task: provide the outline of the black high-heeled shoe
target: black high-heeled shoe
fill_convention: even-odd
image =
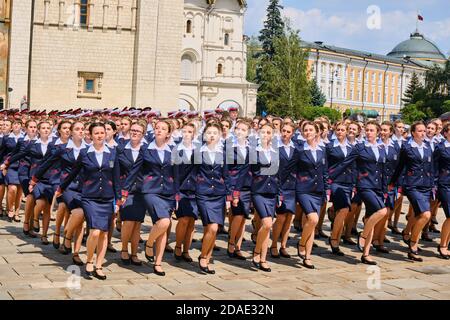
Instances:
[[[189,252],[182,252],[182,256],[181,256],[184,261],[189,263],[193,262],[193,259],[189,256]]]
[[[261,254],[260,252],[258,253],[254,250],[253,249],[253,254],[252,263],[254,266],[254,267],[259,269],[260,267],[260,262],[256,262],[254,259],[255,255],[259,255]]]
[[[199,256],[198,258],[199,268],[200,268],[202,272],[209,274],[215,274],[215,270],[211,270],[210,271],[209,266],[205,267],[201,266],[200,260],[201,261],[203,259],[207,260],[206,259],[206,258]]]
[[[280,256],[284,258],[291,258],[291,255],[287,253],[286,248],[281,247],[279,253],[280,251]]]
[[[448,249],[445,247],[440,247],[440,245],[437,246],[437,247],[440,258],[447,260],[449,260],[450,258],[450,256],[448,255],[443,254],[442,250],[440,249]]]
[[[27,236],[29,236],[30,235],[30,231],[29,230],[25,230],[23,227],[23,234]],[[28,222],[24,222],[24,226],[25,225],[29,226],[29,223]]]
[[[315,266],[311,264],[307,264],[306,261],[310,261],[312,260],[308,258],[304,258],[303,261],[302,265],[307,268],[310,269],[315,269]]]
[[[304,260],[305,259],[305,255],[301,254],[300,251],[300,247],[302,247],[306,249],[306,247],[305,246],[300,244],[300,241],[297,246],[297,254],[299,258]]]
[[[65,237],[64,238],[63,244],[60,248],[60,252],[64,255],[67,255],[71,253],[72,253],[72,246],[68,247],[65,246],[65,242],[67,241],[71,241],[73,239],[69,239]]]
[[[174,252],[174,258],[178,261],[179,261],[183,260],[182,253],[181,255],[177,255],[176,253],[177,249],[181,249],[180,250],[183,248],[179,247],[176,246]]]
[[[39,233],[40,229],[39,223],[39,219],[33,219],[34,223],[38,222],[37,223],[37,228],[34,224],[33,227],[33,231],[37,233]]]
[[[423,260],[420,256],[419,258],[419,250],[413,250],[412,247],[411,243],[413,243],[414,242],[410,242],[408,255],[408,259],[412,260],[413,261],[419,262],[423,262]]]
[[[44,245],[49,245],[48,237],[46,236],[41,236],[41,243]]]
[[[147,251],[145,249],[145,255],[146,259],[150,262],[154,262],[155,260],[155,256],[153,255],[151,256],[147,255]],[[149,246],[146,242],[146,248],[152,249],[153,252],[153,246]]]
[[[369,257],[364,255],[361,257],[361,261],[363,264],[372,265],[377,265],[377,262],[376,262],[372,260],[368,260],[367,257]]]
[[[55,249],[59,249],[60,245],[60,243],[55,243],[55,237],[58,237],[59,240],[60,236],[60,235],[55,233],[52,241],[52,244]]]
[[[234,253],[235,249],[233,252],[229,251],[229,247],[232,246],[235,248],[235,244],[233,244],[229,242],[228,241],[227,254],[230,258],[233,258],[234,257]]]
[[[80,260],[82,259],[80,259],[78,254],[74,254],[72,257],[72,260],[74,264],[78,266],[82,266],[84,265],[83,261]]]
[[[161,265],[154,265],[153,268],[154,273],[159,276],[164,276],[167,274],[163,271],[160,271],[156,270],[156,267],[161,267]]]
[[[93,276],[98,279],[103,281],[107,279],[107,276],[105,275],[101,275],[97,273],[97,270],[102,270],[102,268],[95,268],[93,272]]]
[[[332,242],[333,241],[337,241],[336,239],[332,239],[330,238],[332,237],[328,238],[328,242],[332,251],[332,253],[338,256],[344,256],[345,254],[341,251],[339,247],[333,247]]]
[[[126,265],[130,265],[130,262],[131,258],[129,256],[128,250],[121,250],[121,253],[126,253],[127,253],[128,257],[127,259],[122,258],[122,254],[121,255],[121,257],[120,257],[123,264]]]
[[[267,268],[262,265],[265,263],[267,263],[267,261],[260,261],[259,265],[259,269],[265,272],[271,272],[271,268],[269,267],[267,267]]]
[[[243,256],[238,253],[241,253],[241,250],[235,250],[233,254],[233,258],[244,261],[245,260],[247,259]]]
[[[344,236],[343,241],[343,243],[347,245],[356,245],[356,241],[355,243],[351,238],[345,238]]]
[[[88,271],[87,269],[88,265],[94,265],[94,263],[92,262],[86,262],[86,266],[85,273],[86,271],[86,276],[88,280],[92,280],[92,277],[95,270],[95,267],[92,271]]]
[[[281,258],[280,254],[273,254],[273,250],[272,252],[273,249],[277,250],[277,247],[271,247],[270,250],[270,254],[272,258],[279,259]]]
[[[382,245],[377,245],[373,244],[373,246],[376,250],[378,252],[388,254],[390,253],[388,249]]]
[[[138,259],[137,255],[131,255],[130,260],[131,264],[135,266],[141,266],[143,265],[142,261],[133,259],[134,258]]]

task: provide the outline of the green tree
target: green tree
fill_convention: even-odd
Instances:
[[[311,104],[311,96],[309,83],[307,77],[307,67],[306,60],[308,53],[305,49],[301,47],[299,32],[290,28],[289,22],[286,27],[284,35],[275,39],[274,44],[275,53],[271,60],[264,61],[261,71],[261,86],[259,90],[259,97],[262,104],[267,107],[267,111],[272,114],[276,114],[280,116],[286,116],[301,117],[303,109]]]
[[[267,14],[266,19],[264,23],[264,28],[260,31],[259,40],[262,46],[263,52],[266,58],[272,58],[275,53],[275,48],[274,43],[275,39],[282,37],[284,33],[285,24],[282,18],[281,11],[284,8],[279,4],[279,0],[270,0],[267,10]]]
[[[259,53],[261,52],[261,47],[257,37],[253,36],[248,40],[247,45],[247,81],[252,82],[257,82],[257,71],[261,64],[260,62],[261,60]]]
[[[411,80],[405,92],[404,96],[405,97],[401,100],[407,105],[411,103],[415,103],[414,99],[414,95],[416,94],[419,89],[422,89],[419,79],[415,71],[412,75],[412,76]]]
[[[326,97],[321,90],[317,84],[317,80],[315,77],[314,79],[310,81],[310,86],[311,102],[312,106],[322,107],[325,103],[326,101]]]
[[[409,124],[411,124],[416,121],[422,120],[428,117],[426,115],[422,110],[421,112],[420,108],[415,104],[409,104],[402,109],[402,120]]]

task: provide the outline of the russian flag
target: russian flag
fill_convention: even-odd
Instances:
[[[423,16],[419,14],[418,16],[418,20],[423,21],[424,21],[424,20]]]

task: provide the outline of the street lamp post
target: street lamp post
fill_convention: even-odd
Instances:
[[[337,79],[338,75],[338,71],[336,69],[336,71],[332,73],[331,78],[331,101],[330,108],[333,108],[333,100],[334,84],[334,80],[335,76]]]

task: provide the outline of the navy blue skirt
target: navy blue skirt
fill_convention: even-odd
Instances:
[[[362,200],[358,192],[353,196],[352,200],[351,198],[351,203],[353,204],[362,205]]]
[[[438,191],[438,198],[440,201],[445,214],[447,219],[450,218],[450,189],[449,187],[439,186]]]
[[[161,219],[165,218],[170,219],[171,215],[174,210],[176,205],[174,195],[169,196],[165,196],[157,194],[144,194],[145,207],[151,218],[153,223],[154,224]]]
[[[431,210],[430,205],[431,196],[431,192],[430,188],[410,188],[406,187],[404,192],[413,208],[415,216],[417,216],[423,213]]]
[[[348,208],[350,211],[351,207],[352,192],[353,190],[352,185],[333,183],[330,188],[331,190],[331,202],[333,203],[334,209],[336,212],[342,209]]]
[[[237,216],[244,216],[247,218],[249,217],[251,209],[251,203],[252,199],[251,198],[251,191],[241,191],[240,193],[239,202],[237,206],[237,207],[232,206],[231,204],[231,209],[232,215]]]
[[[144,195],[139,193],[130,193],[127,198],[126,202],[123,205],[120,210],[120,217],[122,221],[144,222],[145,215],[146,211],[146,204],[144,200]]]
[[[36,200],[40,199],[44,199],[47,200],[51,205],[55,191],[53,185],[41,182],[39,182],[34,186],[33,191],[33,195]]]
[[[396,192],[397,191],[393,190],[389,192],[388,191],[388,195],[385,201],[385,203],[386,207],[392,210],[394,210],[396,198]]]
[[[224,195],[216,196],[196,194],[198,210],[202,221],[203,226],[206,226],[210,224],[215,224],[224,225],[225,215],[224,211],[226,199]]]
[[[252,201],[256,211],[260,218],[261,219],[269,217],[273,218],[275,216],[277,201],[277,196],[274,194],[253,194],[252,197]]]
[[[87,223],[88,229],[96,230],[100,230],[104,232],[110,231],[109,230],[114,212],[114,199],[107,200],[103,200],[91,199],[82,198],[82,206]]]
[[[321,208],[323,204],[323,194],[321,193],[308,194],[300,193],[296,193],[296,198],[302,209],[305,214],[308,215],[312,213],[316,213],[319,214],[321,210]]]
[[[385,201],[383,192],[378,190],[366,189],[361,189],[357,191],[365,205],[365,214],[366,216],[370,216],[380,210],[386,207],[385,205]]]
[[[29,185],[30,179],[29,177],[19,176],[20,185],[21,185],[23,192],[25,197],[29,195],[30,194],[29,189]]]
[[[282,190],[281,192],[283,196],[283,201],[281,206],[276,209],[276,213],[279,214],[283,214],[288,213],[295,214],[296,212],[296,194],[295,190]]]
[[[62,202],[66,205],[69,210],[69,213],[73,210],[82,208],[81,193],[70,189],[65,189],[62,195],[62,196],[57,198],[57,200],[58,204]]]
[[[8,185],[20,185],[20,182],[18,173],[18,169],[14,169],[10,168],[7,170],[7,174],[5,178],[5,184]]]
[[[180,192],[180,200],[178,204],[178,210],[176,210],[176,214],[177,218],[187,217],[194,218],[196,221],[198,218],[199,212],[196,199],[195,194],[194,192],[190,193]]]
[[[5,185],[5,178],[1,170],[0,172],[0,185]]]

